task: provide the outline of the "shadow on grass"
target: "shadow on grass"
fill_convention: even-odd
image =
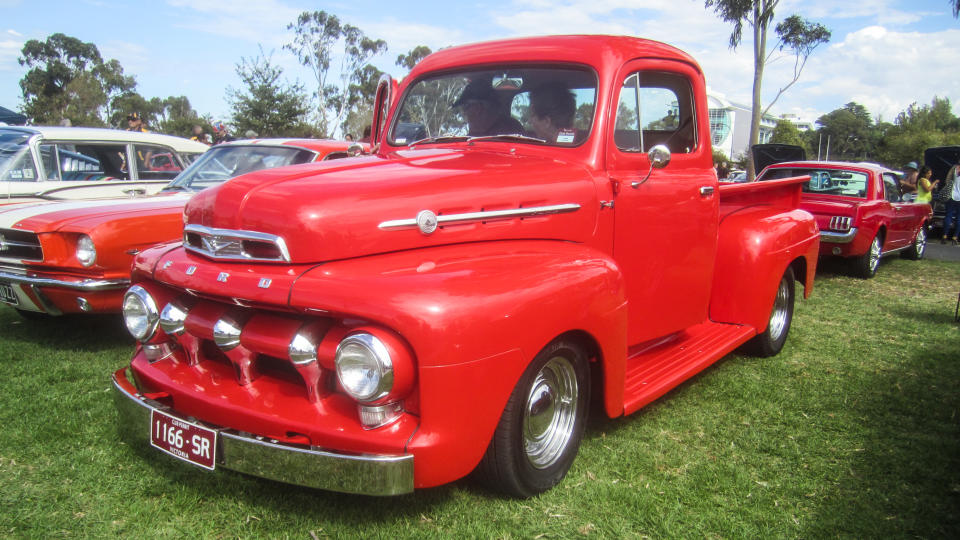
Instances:
[[[960,386],[960,363],[955,349],[948,345],[940,350],[919,352],[896,368],[866,374],[848,387],[852,415],[862,419],[864,430],[852,459],[838,467],[839,474],[830,483],[833,488],[820,498],[814,519],[799,536],[809,538],[837,537],[886,538],[896,537],[943,538],[960,538],[960,430],[957,419],[960,402],[956,389]]]
[[[68,315],[57,317],[44,317],[33,319],[21,317],[14,309],[1,309],[0,314],[0,331],[6,344],[16,346],[17,343],[43,345],[92,352],[98,352],[127,344],[132,348],[134,341],[126,329],[122,319],[119,315]]]

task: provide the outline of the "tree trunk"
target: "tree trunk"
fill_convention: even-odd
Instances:
[[[761,98],[762,80],[766,56],[767,24],[769,20],[765,13],[768,1],[754,3],[753,24],[754,38],[753,42],[754,52],[754,75],[752,93],[752,112],[748,147],[747,172],[747,181],[752,182],[755,178],[757,173],[752,157],[752,147],[759,142],[759,137],[761,114]]]

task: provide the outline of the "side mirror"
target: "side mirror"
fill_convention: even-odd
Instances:
[[[644,183],[649,179],[654,169],[661,169],[667,166],[671,160],[671,152],[667,146],[659,143],[651,148],[647,155],[650,162],[650,168],[644,180],[632,182],[631,187],[635,189],[639,188]]]
[[[670,162],[672,157],[671,152],[667,146],[662,144],[659,144],[652,147],[648,153],[648,157],[650,161],[652,168],[661,169],[667,166]]]

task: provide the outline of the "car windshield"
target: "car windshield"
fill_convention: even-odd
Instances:
[[[247,173],[259,170],[309,162],[314,159],[315,153],[304,149],[286,146],[244,145],[228,145],[224,146],[215,146],[206,152],[175,179],[164,190],[196,191],[219,184],[231,178]]]
[[[23,132],[0,130],[0,181],[27,182],[37,181],[36,172],[30,153],[28,142],[31,135]]]
[[[803,192],[838,196],[866,198],[867,194],[868,175],[864,172],[835,169],[804,167],[788,167],[784,168],[769,168],[764,171],[757,181],[771,180],[802,176],[810,176],[810,180],[803,185]]]
[[[477,138],[559,146],[576,146],[588,138],[593,124],[597,84],[596,74],[584,67],[528,67],[506,66],[495,68],[486,65],[482,70],[465,71],[421,78],[407,89],[389,132],[389,142],[395,145],[428,144]]]

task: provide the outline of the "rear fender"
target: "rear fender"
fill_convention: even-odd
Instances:
[[[766,329],[778,284],[786,269],[800,260],[806,263],[795,265],[795,271],[805,270],[805,275],[795,275],[804,285],[804,294],[807,298],[812,291],[819,247],[819,233],[813,215],[799,209],[785,210],[781,207],[756,206],[746,208],[726,215],[720,223],[717,262],[711,298],[710,319],[716,322],[752,325],[760,333]]]
[[[573,330],[592,339],[603,367],[606,411],[613,416],[622,413],[623,377],[626,353],[626,302],[623,278],[618,267],[607,255],[585,245],[556,241],[508,241],[448,246],[400,252],[323,264],[303,274],[293,286],[289,304],[296,309],[326,312],[336,316],[363,319],[389,327],[404,337],[416,353],[421,425],[408,448],[424,466],[416,469],[416,485],[425,486],[447,482],[467,474],[479,462],[496,427],[508,398],[530,360],[551,340]]]

